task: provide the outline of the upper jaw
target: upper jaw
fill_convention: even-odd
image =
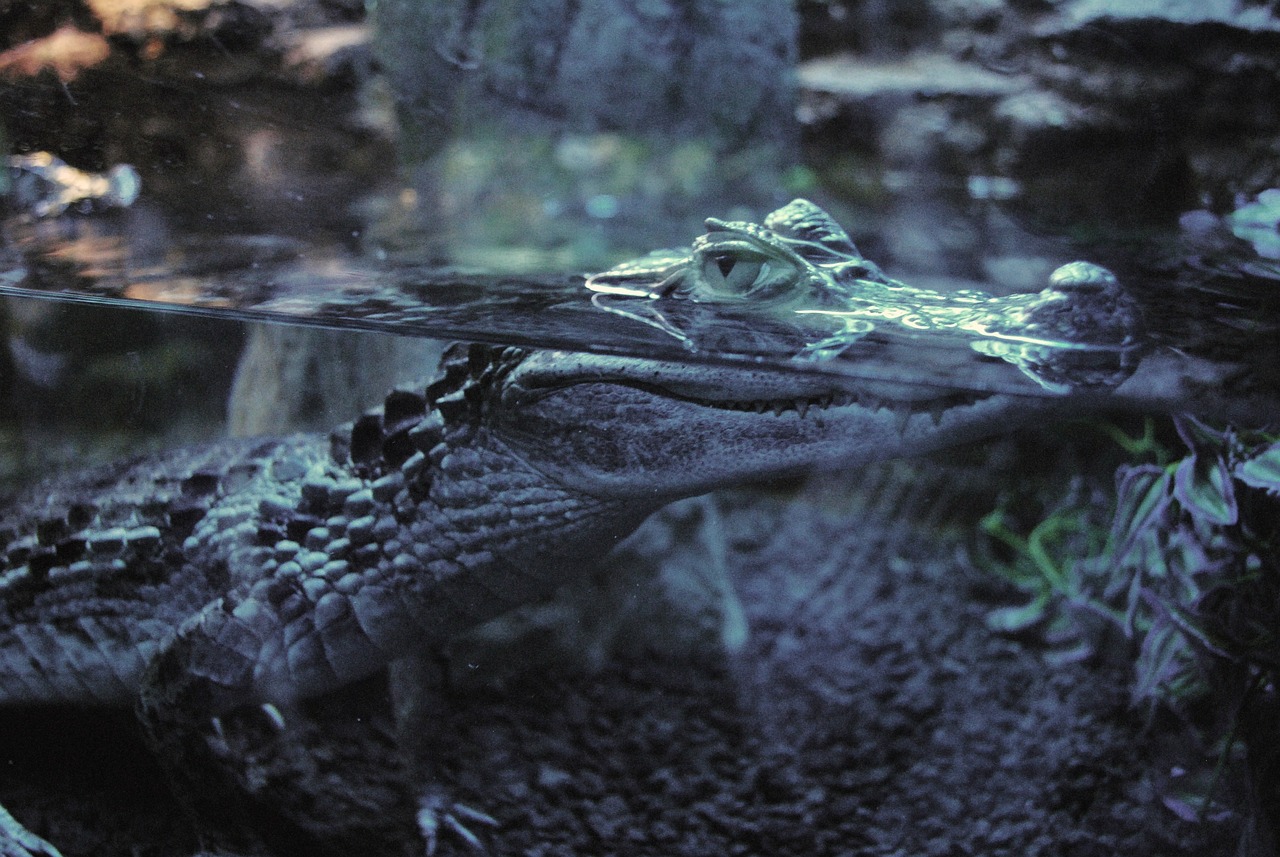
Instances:
[[[803,418],[812,408],[847,407],[856,406],[866,410],[890,409],[905,414],[924,412],[936,414],[942,410],[979,401],[984,395],[935,386],[837,377],[796,371],[689,365],[674,362],[556,352],[540,352],[530,356],[508,379],[503,396],[505,404],[516,406],[536,401],[557,391],[583,384],[606,383],[646,390],[670,398],[728,411],[782,414],[793,411]]]

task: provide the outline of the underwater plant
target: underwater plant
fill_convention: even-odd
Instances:
[[[1260,192],[1254,200],[1237,199],[1237,208],[1226,217],[1234,236],[1251,243],[1259,256],[1268,259],[1280,259],[1280,189],[1270,188]]]
[[[1200,794],[1164,795],[1164,804],[1185,820],[1202,819],[1213,811],[1214,791],[1228,761],[1243,747],[1253,776],[1255,798],[1280,810],[1277,685],[1280,674],[1280,434],[1214,427],[1186,414],[1173,420],[1185,450],[1177,455],[1156,439],[1150,417],[1141,436],[1131,438],[1114,426],[1106,427],[1131,459],[1117,469],[1114,502],[1108,510],[1077,487],[1023,534],[1016,527],[1007,501],[983,518],[982,533],[1003,548],[1007,559],[984,563],[1031,597],[1024,603],[991,612],[987,623],[996,631],[1017,633],[1043,627],[1046,639],[1067,645],[1052,651],[1051,660],[1089,656],[1102,632],[1119,630],[1133,643],[1133,701],[1189,713],[1195,705],[1210,744],[1217,746],[1218,760],[1211,776],[1199,782]]]

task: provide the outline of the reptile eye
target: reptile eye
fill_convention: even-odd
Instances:
[[[761,278],[761,274],[766,270],[764,260],[750,259],[730,253],[721,253],[709,256],[703,261],[702,272],[704,280],[714,291],[734,296],[744,296],[750,293],[757,285]]]

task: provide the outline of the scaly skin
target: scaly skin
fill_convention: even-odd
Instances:
[[[5,559],[0,574],[0,702],[136,703],[146,732],[180,784],[216,746],[219,718],[241,706],[266,705],[274,717],[297,702],[368,676],[399,657],[430,651],[461,631],[550,592],[584,559],[600,555],[653,511],[674,499],[749,480],[796,472],[819,462],[839,466],[924,451],[991,433],[1041,410],[1034,400],[913,390],[899,401],[890,387],[780,371],[692,366],[650,360],[475,346],[457,346],[445,356],[441,377],[423,391],[394,391],[384,405],[331,435],[240,441],[156,457],[45,484],[21,496],[0,514]],[[201,778],[194,802],[198,812],[234,825],[234,794]],[[0,819],[0,855],[54,852],[11,821]],[[423,826],[462,826],[450,806],[428,807]],[[252,840],[232,837],[219,846],[252,849]]]
[[[282,709],[370,674],[400,655],[430,650],[456,633],[551,591],[578,559],[601,554],[655,509],[678,497],[827,460],[850,463],[963,440],[1005,421],[1010,403],[996,396],[956,403],[936,423],[931,403],[859,405],[856,391],[828,389],[828,381],[783,373],[719,371],[642,360],[471,346],[450,351],[441,377],[425,393],[393,392],[384,407],[332,436],[240,441],[145,460],[40,486],[15,502],[2,517],[9,539],[0,588],[0,684],[5,702],[127,703],[133,697],[158,753],[179,772],[196,767],[213,720],[241,705],[270,703]],[[202,813],[217,816],[226,795],[216,790],[197,802]]]

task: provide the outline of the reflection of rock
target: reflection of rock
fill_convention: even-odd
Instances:
[[[1262,4],[1242,2],[1238,0],[1129,0],[1123,3],[1116,3],[1111,0],[1076,0],[1061,5],[1059,10],[1064,21],[1075,27],[1103,21],[1167,22],[1174,24],[1196,24],[1213,23],[1253,31],[1280,31],[1280,21]]]
[[[772,207],[793,154],[795,131],[789,74],[794,57],[794,12],[783,0],[572,3],[548,0],[527,3],[389,0],[376,5],[378,50],[395,97],[401,128],[401,155],[409,166],[420,228],[456,258],[470,248],[520,247],[534,253],[551,253],[550,267],[597,265],[612,257],[608,245],[623,238],[628,251],[663,245],[690,232],[707,212],[743,206]]]
[[[830,134],[832,150],[853,144],[873,159],[885,158],[891,170],[935,169],[949,174],[1010,177],[1023,189],[1019,207],[1038,222],[1055,228],[1101,218],[1108,227],[1166,221],[1207,198],[1227,208],[1235,191],[1257,192],[1280,179],[1273,152],[1280,119],[1280,19],[1265,6],[1220,0],[1151,0],[1120,4],[1092,0],[1038,5],[922,0],[884,20],[871,11],[884,4],[807,3],[806,33],[819,30],[813,19],[826,13],[836,24],[858,28],[859,56],[840,60],[812,59],[800,66],[806,118],[819,145]],[[884,49],[908,41],[912,53]]]
[[[51,71],[64,83],[74,80],[83,69],[91,67],[105,60],[109,54],[108,42],[101,35],[82,32],[70,26],[64,26],[45,36],[22,43],[0,53],[0,74],[9,79],[35,76],[46,70]]]
[[[85,212],[98,209],[129,206],[136,200],[140,189],[140,180],[136,169],[126,164],[115,165],[103,173],[88,173],[74,168],[47,152],[39,152],[28,155],[8,157],[8,186],[2,189],[8,196],[10,206],[24,215],[37,218],[57,216],[70,209]]]
[[[100,23],[104,32],[113,35],[125,35],[137,38],[169,33],[191,32],[198,13],[207,13],[213,6],[224,5],[213,0],[86,0],[86,4]]]
[[[1258,254],[1269,259],[1280,259],[1280,189],[1270,188],[1260,192],[1255,200],[1241,203],[1228,217],[1234,235],[1251,243]]]
[[[920,53],[883,61],[866,61],[847,54],[807,61],[798,68],[798,80],[806,95],[815,97],[825,93],[839,97],[862,98],[892,98],[913,99],[917,97],[989,97],[1005,95],[1020,90],[1028,84],[1021,78],[990,71],[976,64],[963,62],[941,53]]]
[[[97,0],[90,8],[45,15],[44,3],[0,7],[0,75],[13,85],[0,87],[0,108],[12,152],[49,151],[80,171],[104,172],[119,162],[136,165],[147,198],[178,219],[188,215],[199,227],[295,233],[315,240],[328,232],[343,242],[355,242],[366,212],[357,210],[390,170],[388,128],[363,99],[373,68],[361,6],[326,0],[251,0]],[[83,27],[101,30],[88,33],[58,24],[72,16]]]

